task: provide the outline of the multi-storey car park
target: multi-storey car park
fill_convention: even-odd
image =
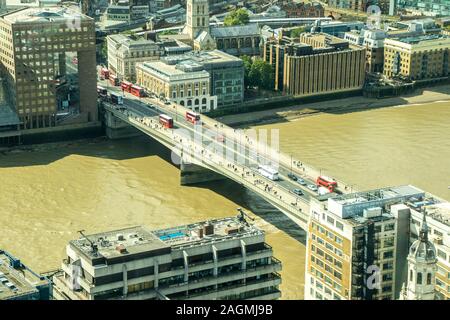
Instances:
[[[272,248],[266,244],[264,232],[241,218],[223,218],[173,228],[151,231],[141,226],[90,235],[70,242],[66,248],[67,257],[62,264],[63,273],[54,277],[54,296],[58,299],[96,300],[101,299],[278,299],[281,295],[279,288],[281,264],[273,255]]]

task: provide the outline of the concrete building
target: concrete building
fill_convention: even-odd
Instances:
[[[143,38],[139,39],[133,39],[129,36],[120,34],[106,36],[107,44],[108,68],[113,74],[116,74],[122,81],[122,79],[134,82],[136,78],[136,63],[145,61],[158,60],[164,53],[164,48],[156,42],[152,40],[147,40]]]
[[[389,78],[403,78],[411,80],[424,80],[444,78],[448,77],[449,73],[449,60],[450,38],[442,35],[427,35],[422,36],[398,39],[386,39],[384,45],[385,45],[384,58],[384,75]]]
[[[163,58],[159,61],[139,63],[136,66],[137,84],[158,97],[167,99],[175,103],[180,104],[197,112],[207,112],[217,108],[217,97],[212,95],[210,91],[210,76],[208,72],[204,70],[202,65],[195,63],[186,62],[177,64],[170,64],[171,57]]]
[[[64,274],[54,278],[54,294],[57,299],[86,300],[115,299],[137,299],[141,300],[154,299],[228,299],[278,299],[281,295],[278,287],[282,279],[277,272],[281,270],[281,263],[273,257],[273,249],[265,243],[265,236],[263,231],[236,218],[223,218],[161,230],[151,231],[143,227],[135,227],[96,234],[70,241],[66,249],[67,257],[62,264]]]
[[[244,69],[242,60],[218,50],[194,52],[178,56],[177,55],[164,57],[158,62],[150,62],[137,64],[137,83],[158,96],[163,96],[172,101],[200,112],[206,112],[214,109],[241,103],[244,97]]]
[[[402,204],[414,199],[421,199],[426,195],[423,191],[412,186],[400,186],[338,196],[322,201],[313,200],[310,207],[311,213],[307,243],[305,275],[305,299],[364,300],[386,299],[391,300],[398,298],[406,267],[406,257],[409,249],[408,238],[409,217],[395,204]]]
[[[52,286],[49,279],[34,272],[25,265],[17,258],[5,251],[0,250],[0,300],[50,300],[52,297]]]
[[[4,14],[0,16],[0,63],[2,75],[6,82],[7,96],[10,104],[20,118],[22,129],[47,127],[56,125],[59,111],[64,108],[70,108],[72,114],[77,114],[77,121],[82,122],[97,121],[96,89],[95,30],[94,20],[89,17],[73,11],[67,8],[52,7],[50,8],[27,8]]]
[[[362,89],[365,77],[365,48],[350,44],[342,39],[321,33],[303,33],[297,42],[290,38],[284,37],[280,39],[266,42],[264,49],[264,60],[274,66],[275,72],[275,89],[294,96],[307,96],[350,91]]]

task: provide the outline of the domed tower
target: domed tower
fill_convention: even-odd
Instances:
[[[415,241],[410,248],[407,260],[408,260],[408,278],[405,298],[408,300],[435,300],[435,276],[437,265],[436,250],[432,242],[428,241],[428,227],[426,221],[426,216],[424,212],[422,227],[419,234],[419,238]]]

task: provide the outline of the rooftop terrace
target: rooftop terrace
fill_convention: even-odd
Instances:
[[[151,231],[145,227],[139,226],[95,234],[75,240],[69,242],[70,244],[85,256],[91,259],[101,258],[112,259],[120,256],[136,254],[157,250],[162,254],[169,253],[171,249],[174,249],[187,246],[195,246],[213,242],[239,238],[254,235],[262,235],[263,231],[253,226],[242,223],[235,218],[223,218],[221,219],[212,220],[165,229]]]

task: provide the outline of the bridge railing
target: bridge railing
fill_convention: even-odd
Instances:
[[[209,152],[204,148],[203,143],[199,148],[207,151],[199,157],[198,153],[192,152],[192,144],[188,144],[186,150],[191,152],[199,163],[210,170],[218,172],[237,182],[242,184],[251,190],[255,192],[286,213],[291,215],[302,222],[301,228],[305,228],[309,220],[308,203],[304,200],[291,193],[288,189],[271,180],[264,177],[250,168],[242,166],[234,162],[230,162],[221,154]],[[155,121],[150,123],[143,123],[144,117],[130,110],[122,110],[110,104],[105,104],[106,108],[112,112],[119,118],[146,133],[156,137],[160,140],[164,140],[166,144],[173,145],[175,144],[174,140],[175,136],[172,130],[164,128]],[[239,167],[242,170],[234,170]],[[264,188],[267,184],[270,188]],[[255,182],[260,181],[260,183]]]

